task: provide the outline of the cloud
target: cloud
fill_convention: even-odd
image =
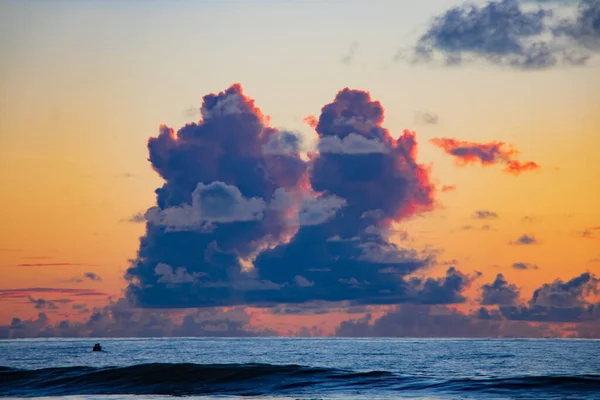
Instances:
[[[526,305],[517,305],[518,293],[516,286],[508,283],[500,273],[495,281],[482,287],[482,303],[489,304],[473,312],[463,313],[445,306],[417,305],[408,303],[396,306],[376,320],[368,312],[364,317],[342,322],[336,329],[336,336],[363,337],[551,337],[559,337],[564,336],[594,338],[600,337],[600,303],[594,303],[586,300],[586,296],[592,295],[597,296],[600,292],[599,279],[590,273],[585,273],[566,282],[559,280],[543,285],[535,291]],[[498,304],[499,308],[491,308]]]
[[[251,198],[245,198],[237,187],[217,181],[206,185],[200,182],[192,193],[192,204],[163,208],[155,207],[148,210],[145,215],[147,220],[158,226],[163,226],[173,230],[202,230],[215,223],[228,223],[261,220],[264,216],[266,204],[262,198],[255,197]]]
[[[345,55],[340,58],[340,62],[343,64],[351,64],[354,60],[357,50],[358,52],[359,42],[355,41],[351,43],[351,44],[348,51]]]
[[[276,302],[339,301],[346,300],[363,304],[386,304],[391,302],[404,301],[412,297],[412,287],[402,277],[429,264],[431,257],[391,243],[380,228],[386,228],[393,221],[399,221],[433,207],[433,185],[429,182],[427,169],[416,162],[416,142],[414,133],[406,131],[396,140],[382,127],[384,110],[380,103],[371,99],[369,93],[345,88],[338,93],[333,102],[324,106],[318,119],[314,119],[314,126],[319,138],[317,146],[320,152],[312,156],[309,176],[312,189],[324,195],[335,196],[345,200],[346,205],[325,223],[314,226],[302,226],[289,241],[259,254],[253,262],[260,278],[282,285],[288,284],[285,289],[273,293]],[[315,284],[301,289],[292,289],[295,276],[300,276]],[[392,275],[381,270],[395,270]]]
[[[512,268],[519,270],[537,270],[538,268],[538,266],[534,264],[518,262],[512,264]]]
[[[464,302],[466,298],[461,294],[467,286],[474,280],[479,277],[479,274],[469,275],[464,274],[456,270],[452,265],[446,272],[445,277],[436,279],[432,278],[423,279],[417,278],[413,278],[409,281],[411,286],[416,289],[416,294],[404,301],[417,304],[428,304],[432,305],[447,304],[456,304]]]
[[[498,274],[493,283],[489,284],[484,284],[481,289],[482,291],[481,305],[510,305],[515,304],[519,296],[519,292],[516,286],[507,282],[502,274]]]
[[[346,337],[448,337],[463,338],[468,337],[475,338],[498,337],[506,336],[511,337],[545,337],[549,331],[543,326],[533,327],[526,322],[518,321],[507,323],[498,320],[498,315],[494,312],[490,312],[484,308],[478,314],[464,314],[456,310],[441,306],[402,304],[385,314],[381,318],[375,319],[369,314],[359,319],[344,321],[336,329],[335,336]]]
[[[600,51],[600,26],[597,21],[600,21],[600,1],[596,0],[579,0],[577,8],[576,17],[573,19],[562,20],[558,27],[553,28],[554,34],[558,36],[565,36],[573,40],[583,48],[592,52],[596,52]],[[589,58],[589,54],[581,54],[579,60],[580,63],[584,63]]]
[[[88,279],[92,281],[101,281],[102,279],[100,276],[93,272],[85,272],[83,276]]]
[[[417,112],[415,115],[415,121],[418,123],[425,125],[437,125],[439,122],[439,116],[436,114],[431,113],[427,112]]]
[[[456,186],[452,185],[443,185],[441,189],[441,192],[445,192],[454,191],[456,188]]]
[[[194,282],[200,277],[206,274],[202,273],[196,273],[190,274],[185,267],[177,267],[174,272],[172,267],[168,265],[163,263],[159,263],[155,269],[155,274],[160,277],[157,282],[158,283],[166,282],[175,284],[180,283],[189,283]]]
[[[293,156],[299,154],[302,141],[301,137],[297,134],[285,131],[281,131],[271,135],[268,141],[262,147],[263,154],[268,155],[288,155]]]
[[[600,303],[592,303],[585,299],[590,295],[596,296],[600,293],[599,280],[595,275],[586,272],[566,282],[559,280],[546,284],[535,290],[527,305],[522,306],[500,307],[501,315],[510,320],[519,320],[537,322],[569,322],[600,321]]]
[[[524,234],[515,240],[510,242],[510,244],[515,245],[529,245],[536,244],[538,243],[537,239],[532,235]]]
[[[40,312],[36,319],[23,320],[15,317],[8,326],[0,327],[0,338],[63,337],[215,337],[276,336],[275,332],[268,329],[255,328],[250,325],[251,315],[239,308],[232,308],[227,310],[219,309],[187,310],[183,314],[169,310],[153,310],[134,308],[122,299],[101,309],[95,309],[87,321],[83,322],[73,322],[68,320],[52,323],[44,312]],[[78,305],[77,309],[85,308],[85,305]]]
[[[17,264],[18,267],[42,267],[49,266],[47,267],[58,266],[97,266],[99,265],[95,264],[73,263],[67,262],[60,262],[56,263],[25,263]]]
[[[414,63],[440,63],[446,66],[453,66],[475,61],[482,61],[493,65],[509,67],[520,70],[538,70],[561,66],[584,65],[592,55],[600,50],[599,42],[600,31],[594,23],[598,18],[600,8],[598,0],[583,0],[579,2],[575,18],[565,19],[552,18],[557,14],[551,9],[536,7],[529,9],[517,0],[488,1],[483,5],[468,3],[452,8],[435,17],[425,32],[421,35],[411,53],[410,59]]]
[[[121,220],[122,222],[137,223],[145,223],[146,221],[146,219],[144,213],[140,212],[133,215],[128,218]]]
[[[476,227],[472,225],[464,225],[458,229],[463,230],[490,230],[490,226],[487,224],[485,224],[479,227]]]
[[[405,276],[428,265],[432,259],[432,254],[398,246],[387,239],[390,224],[433,209],[435,188],[429,181],[429,170],[416,162],[416,138],[413,132],[405,131],[397,140],[382,126],[384,108],[366,92],[345,88],[311,121],[318,135],[317,153],[311,153],[307,162],[299,156],[300,141],[295,134],[268,127],[268,120],[236,83],[224,92],[203,96],[202,121],[186,125],[177,132],[162,125],[158,137],[148,140],[151,166],[166,182],[157,191],[157,204],[146,212],[146,234],[141,238],[138,255],[127,272],[127,299],[139,307],[179,308],[242,305],[266,305],[320,301],[350,301],[362,304],[384,304],[412,299],[419,294],[434,302],[435,281],[424,281],[421,289],[414,288],[417,282],[405,280]],[[438,301],[459,300],[457,285],[436,290],[448,293]],[[456,282],[461,273],[454,271],[446,280]]]
[[[531,161],[526,162],[522,162],[515,160],[511,160],[507,162],[507,166],[504,171],[514,175],[518,175],[523,172],[539,170],[540,166],[536,163]]]
[[[565,282],[558,280],[538,288],[526,305],[514,305],[486,306],[467,313],[440,304],[439,293],[455,293],[449,297],[451,302],[462,301],[454,295],[458,290],[442,290],[453,287],[463,291],[478,275],[465,276],[450,268],[442,278],[417,279],[409,285],[414,291],[412,299],[399,305],[381,307],[375,306],[352,306],[350,302],[311,302],[292,305],[283,303],[270,310],[273,314],[317,315],[343,310],[347,313],[357,313],[357,318],[342,322],[335,330],[335,336],[366,337],[547,337],[551,336],[600,337],[600,306],[585,299],[599,294],[599,279],[590,273],[585,273]],[[255,336],[275,336],[276,332],[251,323],[253,312],[242,307],[190,309],[180,310],[135,308],[123,298],[103,308],[95,309],[85,322],[59,321],[52,324],[44,312],[39,313],[37,319],[24,320],[15,317],[9,325],[0,327],[0,338],[53,337],[120,337],[211,336],[232,337]],[[323,331],[317,327],[306,326],[297,331],[304,336],[323,336]],[[517,289],[502,278],[500,284],[492,283],[489,287],[509,288],[510,294]],[[70,308],[79,313],[89,312],[85,303],[74,303]],[[428,304],[419,291],[434,293],[434,304]],[[310,288],[315,283],[298,276],[300,286]],[[433,290],[424,289],[426,280],[432,283]],[[498,298],[498,290],[488,291]],[[491,302],[506,303],[506,299]],[[381,315],[377,319],[371,312]]]
[[[54,301],[43,299],[45,298],[40,298],[36,299],[30,296],[28,298],[31,303],[33,303],[35,308],[38,309],[44,309],[55,310],[59,308],[55,303]]]
[[[495,212],[486,210],[479,210],[477,211],[476,211],[472,217],[472,218],[477,219],[497,219],[499,215]]]
[[[595,227],[590,227],[585,229],[581,234],[581,237],[585,239],[600,239],[600,237],[597,232],[600,232],[600,226],[593,226]]]
[[[303,226],[318,225],[323,223],[331,219],[336,214],[338,210],[342,208],[347,204],[345,200],[336,196],[322,196],[320,197],[307,199],[303,202],[302,207],[299,213],[299,225]]]
[[[342,138],[336,136],[324,137],[318,142],[318,148],[321,153],[359,154],[367,154],[386,153],[389,151],[389,147],[384,143],[376,139],[368,139],[358,134],[352,133]]]
[[[505,173],[509,173],[514,175],[518,175],[523,172],[536,170],[540,168],[538,164],[530,161],[522,163],[512,158],[519,152],[513,147],[501,142],[480,143],[464,141],[451,138],[434,138],[429,141],[436,146],[442,149],[448,154],[454,157],[458,166],[480,163],[483,167],[500,163],[506,164]]]
[[[49,294],[65,294],[75,296],[95,296],[104,297],[109,296],[105,293],[90,289],[59,288],[16,288],[14,289],[0,289],[0,301],[23,298],[28,298],[35,295],[39,295],[40,293]]]

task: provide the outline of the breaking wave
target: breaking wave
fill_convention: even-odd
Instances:
[[[467,378],[445,379],[422,376],[403,376],[387,371],[361,372],[294,365],[248,364],[173,364],[153,363],[121,367],[94,368],[85,366],[49,368],[31,370],[0,367],[0,395],[29,397],[91,394],[100,395],[130,394],[135,395],[222,395],[255,396],[340,393],[359,390],[364,393],[370,391],[448,393],[495,394],[540,391],[544,393],[570,393],[600,391],[600,375],[556,376],[517,376],[498,378]]]

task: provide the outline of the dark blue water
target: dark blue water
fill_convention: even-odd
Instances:
[[[600,341],[592,340],[519,339],[459,340],[435,339],[308,339],[260,338],[253,339],[166,338],[162,339],[44,339],[0,341],[0,397],[57,397],[74,396],[88,399],[147,398],[151,395],[168,396],[222,397],[371,399],[384,398],[461,399],[600,399]],[[100,353],[90,351],[95,342],[100,342],[105,350]]]

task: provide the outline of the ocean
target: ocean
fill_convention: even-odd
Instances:
[[[265,338],[210,338],[76,339],[54,338],[50,339],[0,340],[0,396],[18,398],[77,399],[159,399],[186,396],[207,399],[249,398],[266,399],[387,399],[395,398],[430,399],[600,399],[600,340],[542,339],[427,339]],[[103,352],[91,352],[95,342],[102,344]]]

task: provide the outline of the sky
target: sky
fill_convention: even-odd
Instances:
[[[420,2],[315,0],[105,2],[107,1],[5,1],[0,7],[0,173],[0,337],[71,336],[309,336],[600,337],[600,185],[596,182],[600,171],[600,4],[599,0],[547,1],[526,0],[478,1],[424,0]]]

